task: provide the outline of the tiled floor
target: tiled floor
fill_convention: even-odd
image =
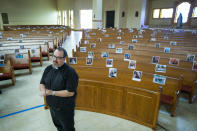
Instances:
[[[0,87],[2,90],[3,94],[0,95],[0,116],[7,115],[7,114],[37,106],[43,104],[43,98],[39,96],[39,82],[43,71],[45,67],[51,63],[50,61],[45,61],[42,67],[38,66],[34,64],[32,75],[28,74],[28,70],[20,71],[16,71],[16,85],[12,86],[10,80],[6,81],[0,81]],[[77,110],[75,112],[75,121],[76,131],[147,131],[151,130],[151,129],[133,122],[116,117],[111,116],[103,114]],[[197,131],[197,100],[192,104],[188,104],[187,100],[185,95],[181,95],[178,103],[175,117],[170,117],[170,116],[167,110],[169,110],[166,106],[162,106],[159,112],[159,116],[158,121],[157,130],[161,131],[165,130],[174,131]],[[6,117],[0,119],[0,131],[55,131],[56,129],[53,124],[48,110],[44,110],[43,107],[38,108],[27,111]],[[63,46],[67,49],[68,55],[72,56],[71,49],[74,48],[80,38],[81,34],[80,32],[72,32],[71,36],[69,36]]]

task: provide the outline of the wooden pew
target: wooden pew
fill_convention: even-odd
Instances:
[[[16,82],[15,78],[13,66],[11,63],[12,63],[10,59],[6,58],[5,59],[5,65],[2,67],[0,67],[0,81],[11,79],[12,83],[12,85],[15,85],[15,80]]]

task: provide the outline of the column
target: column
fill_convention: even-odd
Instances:
[[[92,27],[93,29],[102,28],[103,27],[102,18],[102,0],[93,0],[93,20],[92,18],[93,23],[92,21],[93,25]]]

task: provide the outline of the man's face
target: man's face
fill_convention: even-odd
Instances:
[[[63,51],[55,50],[55,52],[54,52],[52,61],[54,66],[56,67],[60,67],[64,64],[65,58],[62,56],[64,56],[64,52]]]

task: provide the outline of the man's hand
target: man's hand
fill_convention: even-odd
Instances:
[[[44,84],[40,84],[40,96],[46,96],[46,89]]]
[[[46,95],[52,95],[52,90],[50,90],[46,89]]]

